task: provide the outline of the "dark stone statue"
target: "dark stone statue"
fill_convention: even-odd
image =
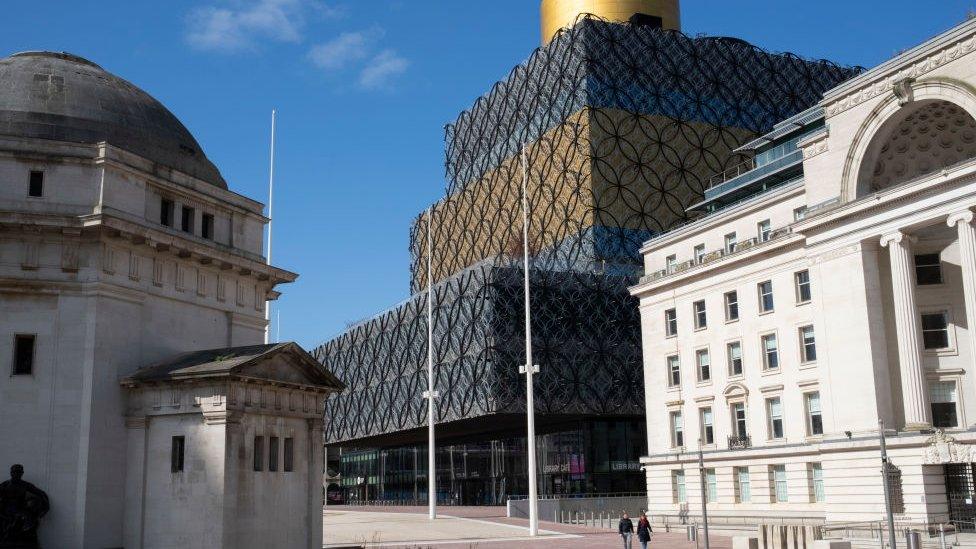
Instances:
[[[10,479],[0,484],[0,549],[29,549],[38,547],[37,532],[39,521],[50,509],[47,494],[27,481],[22,480],[24,469],[22,465],[16,464],[10,467]]]

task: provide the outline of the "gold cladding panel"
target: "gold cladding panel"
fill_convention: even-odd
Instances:
[[[679,0],[542,0],[540,12],[542,39],[543,45],[548,44],[559,29],[573,25],[580,14],[590,13],[613,22],[624,22],[637,12],[662,17],[663,28],[680,30],[680,7]]]
[[[700,199],[706,180],[741,160],[732,150],[756,135],[740,128],[718,128],[707,123],[682,121],[657,115],[639,115],[616,109],[586,109],[578,112],[528,146],[529,167],[528,192],[531,213],[530,248],[532,255],[592,226],[621,227],[637,230],[665,231],[686,220],[685,207]],[[515,156],[435,205],[432,267],[435,283],[484,259],[508,256],[518,260],[522,255],[521,161]],[[426,244],[428,220],[426,211],[417,222],[413,252],[417,259],[415,277],[417,288],[426,285]]]

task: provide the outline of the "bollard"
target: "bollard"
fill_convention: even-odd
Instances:
[[[921,541],[919,532],[906,528],[905,532],[906,542],[906,549],[921,549]]]
[[[594,513],[591,509],[590,514],[590,524],[587,525],[595,528]]]
[[[945,534],[944,524],[940,523],[939,526],[940,545],[940,549],[947,549]]]
[[[559,523],[558,510],[554,509],[554,521],[555,523]]]

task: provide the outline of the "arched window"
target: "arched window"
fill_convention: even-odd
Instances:
[[[862,196],[888,188],[976,157],[976,121],[964,109],[949,101],[932,99],[910,103],[902,108],[881,126],[868,146],[858,173],[857,196]]]

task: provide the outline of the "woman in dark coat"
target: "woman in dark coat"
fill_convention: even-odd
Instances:
[[[641,544],[642,549],[647,549],[648,542],[651,540],[652,528],[645,513],[641,513],[637,526],[637,535],[638,539]]]

